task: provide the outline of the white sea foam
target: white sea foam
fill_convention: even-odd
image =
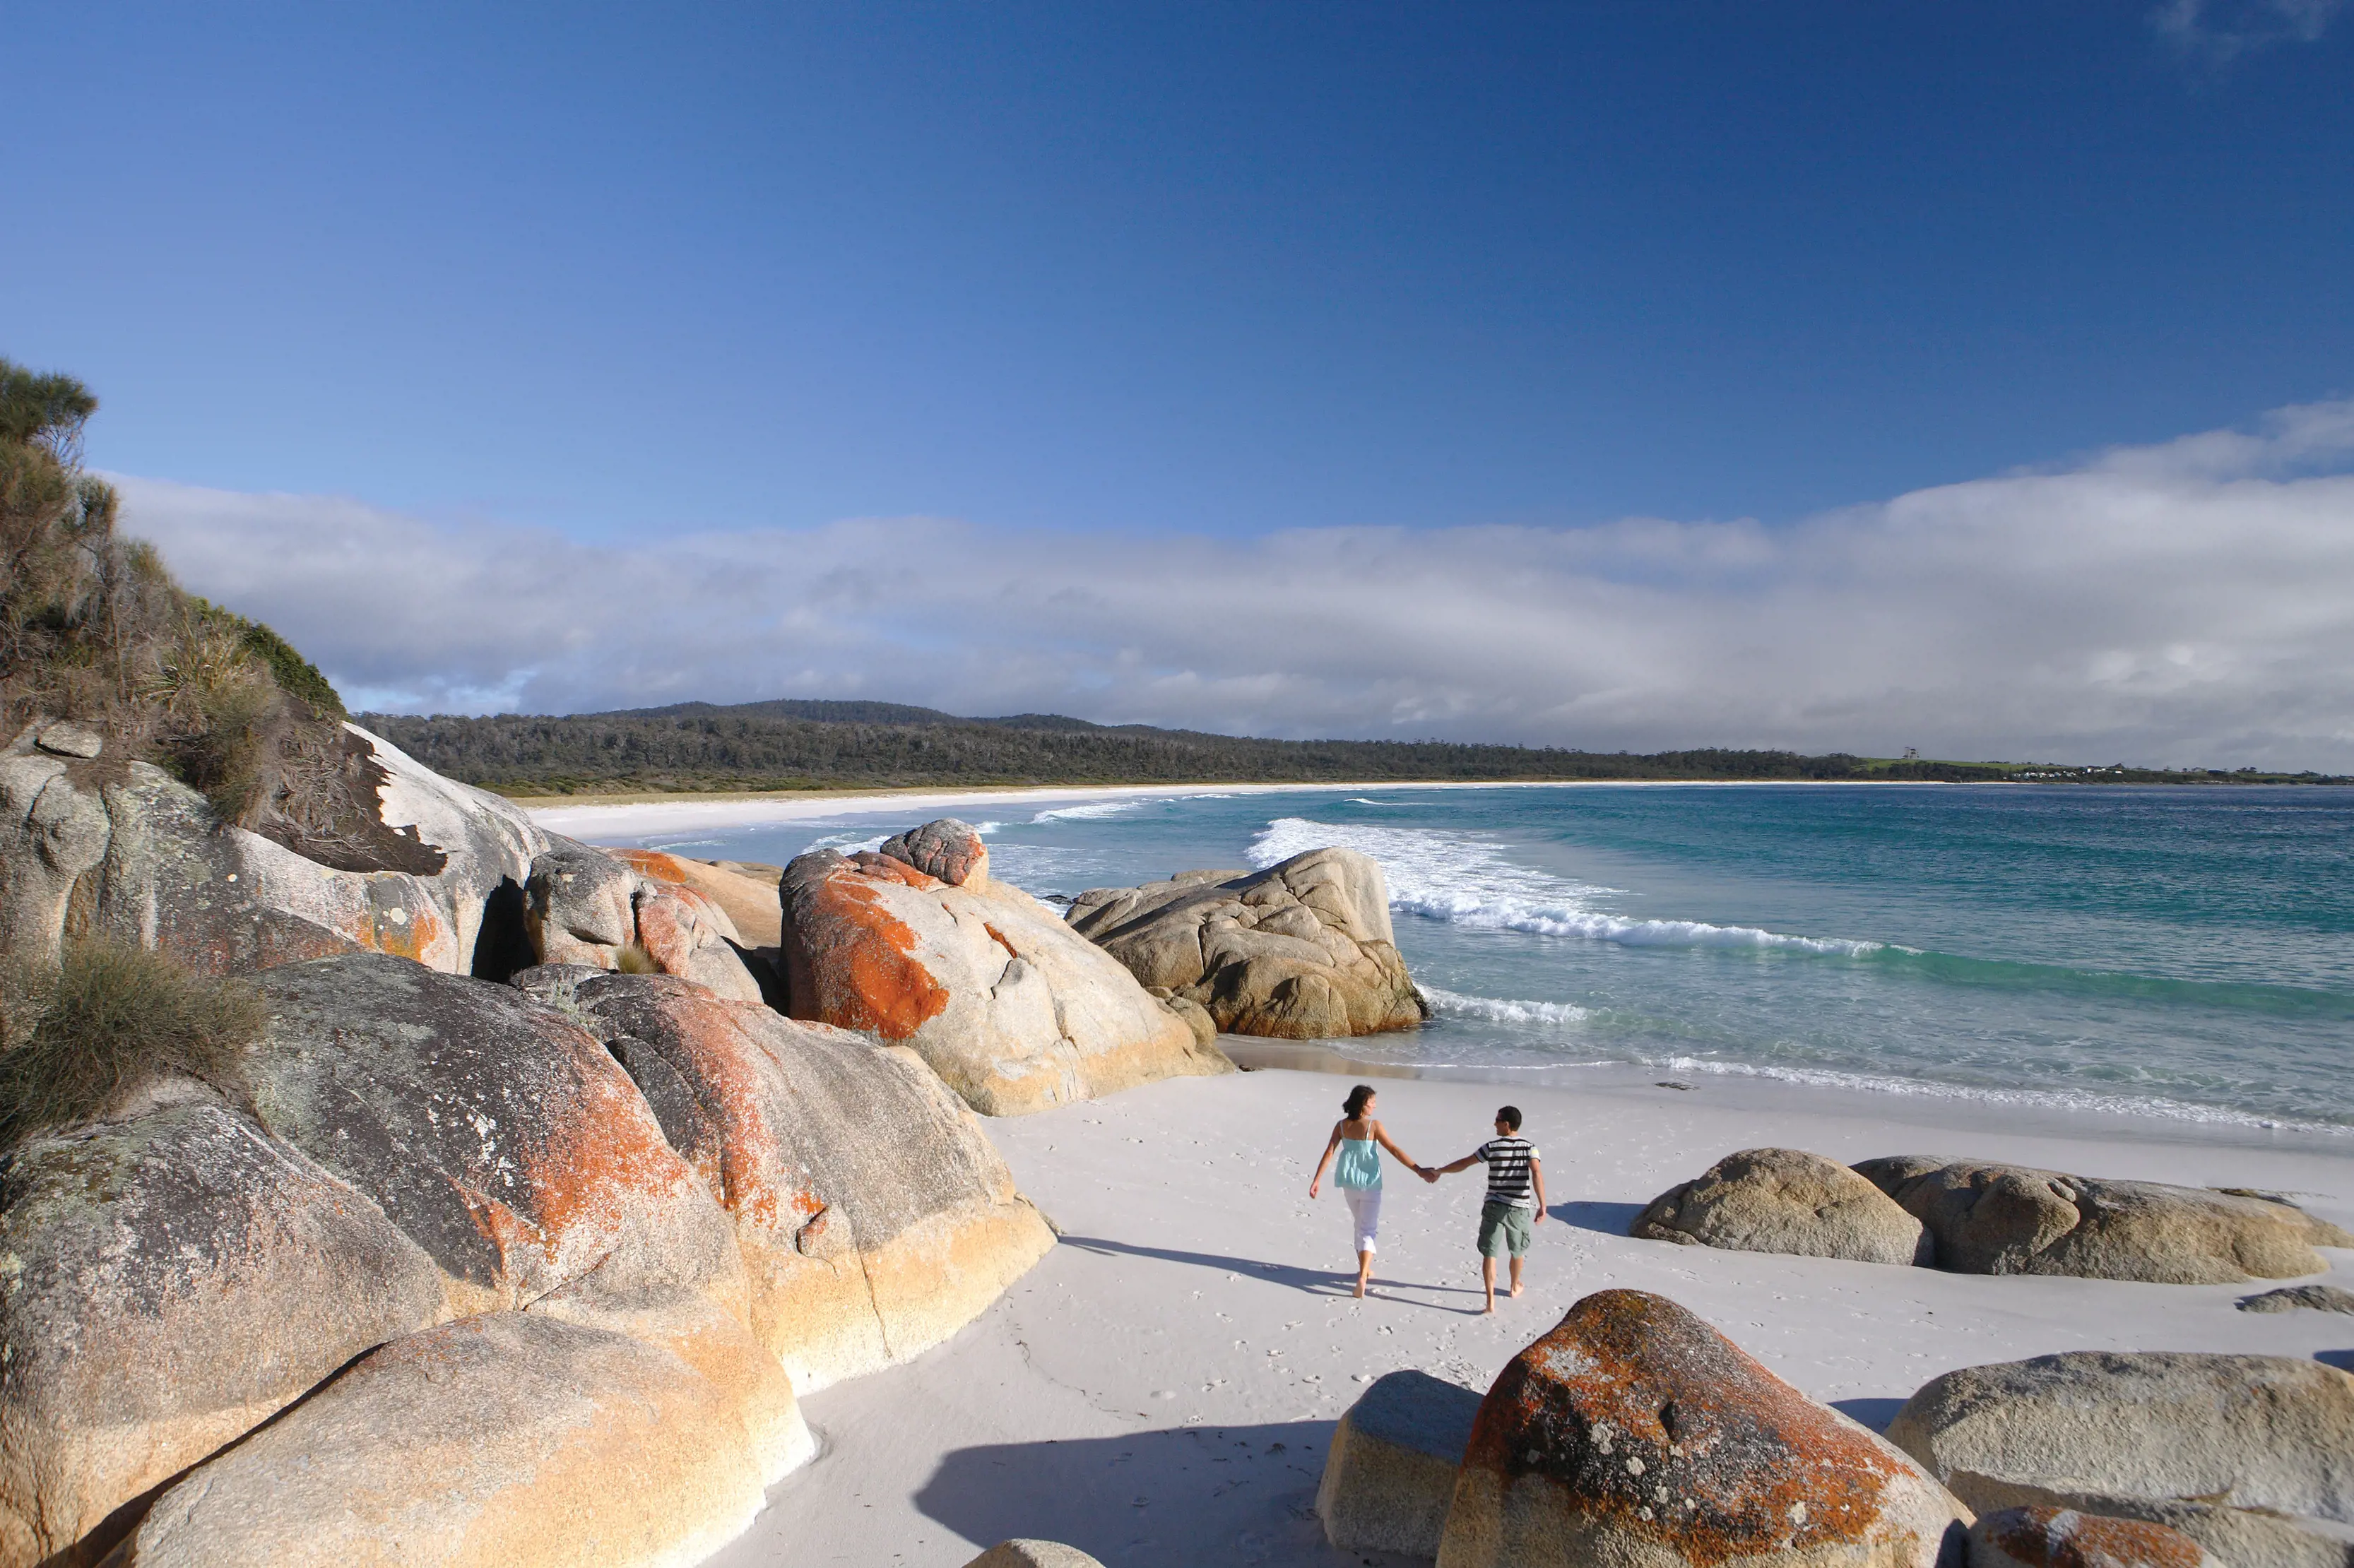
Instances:
[[[1589,1010],[1573,1003],[1509,1000],[1461,994],[1422,983],[1418,987],[1437,1017],[1530,1025],[1564,1026],[1584,1021],[1591,1015]]]
[[[1145,802],[1135,800],[1124,800],[1092,802],[1079,805],[1051,809],[1038,812],[1031,819],[1034,824],[1064,821],[1105,819],[1138,810]]]
[[[817,838],[807,847],[810,852],[830,849],[846,853],[878,850],[892,834],[885,833],[861,837],[854,832],[839,832]]]
[[[1623,945],[1770,949],[1851,958],[1879,951],[1879,942],[1784,934],[1751,927],[1681,920],[1639,919],[1594,910],[1591,902],[1618,890],[1570,881],[1511,861],[1504,844],[1487,835],[1447,831],[1323,823],[1298,817],[1273,820],[1255,839],[1248,853],[1255,866],[1268,867],[1309,849],[1334,845],[1356,849],[1381,863],[1389,884],[1392,909],[1467,927],[1606,941]]]
[[[1770,1080],[1808,1086],[2055,1109],[2159,1117],[2171,1119],[2254,1128],[2349,1134],[2354,1128],[2341,1124],[2306,1121],[2162,1097],[2112,1095],[2089,1090],[2009,1088],[1947,1084],[1927,1079],[1686,1056],[1638,1057],[1644,1066],[1678,1072]]]

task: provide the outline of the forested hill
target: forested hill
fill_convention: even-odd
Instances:
[[[1279,741],[1131,726],[1108,726],[1052,714],[976,719],[890,703],[779,700],[726,706],[701,704],[575,716],[420,717],[369,714],[359,721],[443,774],[513,794],[765,790],[843,787],[1078,783],[1670,779],[2001,779],[2017,771],[2009,765],[1873,761],[1850,756],[1710,749],[1638,755],[1428,741]],[[2183,781],[2185,775],[2102,773],[2105,779]]]

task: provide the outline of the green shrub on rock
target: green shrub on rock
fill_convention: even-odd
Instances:
[[[56,970],[20,965],[0,978],[0,1150],[9,1149],[35,1131],[85,1123],[162,1073],[174,1072],[217,1081],[239,1051],[259,1037],[269,1017],[261,1000],[241,982],[201,978],[164,954],[103,940],[69,941]]]

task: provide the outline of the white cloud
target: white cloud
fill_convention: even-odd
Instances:
[[[2149,14],[2150,23],[2163,39],[2186,56],[2220,66],[2251,51],[2283,43],[2313,43],[2320,38],[2342,6],[2344,0],[2168,0]]]
[[[715,531],[627,546],[582,546],[545,529],[438,526],[346,499],[226,493],[122,478],[131,526],[155,539],[191,588],[272,623],[364,702],[398,709],[563,711],[780,695],[882,697],[980,714],[1032,710],[1274,735],[1447,736],[1612,748],[1721,744],[2105,761],[2354,768],[2354,400],[2279,410],[2254,433],[2218,432],[1904,495],[1783,526],[1637,518],[1589,528],[1317,529],[1250,539],[1018,533],[926,518],[846,521],[818,529]]]

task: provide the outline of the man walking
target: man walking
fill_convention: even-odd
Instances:
[[[1497,1260],[1510,1253],[1509,1294],[1515,1298],[1523,1292],[1522,1263],[1532,1241],[1533,1224],[1543,1220],[1546,1204],[1539,1151],[1530,1140],[1520,1136],[1523,1118],[1517,1107],[1507,1105],[1498,1110],[1494,1124],[1497,1136],[1469,1155],[1437,1169],[1429,1179],[1462,1171],[1478,1162],[1488,1166],[1488,1188],[1478,1231],[1487,1313],[1494,1314]]]

